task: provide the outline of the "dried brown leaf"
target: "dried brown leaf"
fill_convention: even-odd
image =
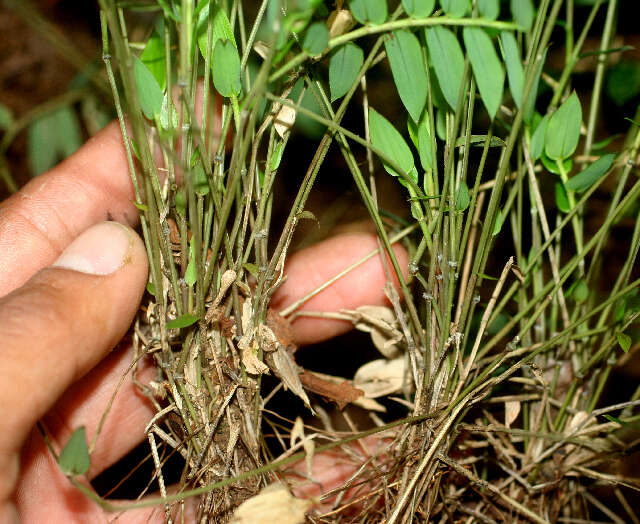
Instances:
[[[340,411],[349,403],[353,402],[360,397],[364,395],[363,391],[353,386],[349,381],[345,380],[340,384],[335,383],[324,379],[312,373],[306,371],[300,374],[300,380],[305,388],[310,391],[336,403]]]

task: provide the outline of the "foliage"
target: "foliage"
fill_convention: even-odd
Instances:
[[[385,0],[354,0],[332,3],[315,0],[244,2],[240,0],[128,2],[124,13],[145,7],[155,18],[145,43],[130,43],[130,18],[120,19],[120,4],[112,0],[101,0],[105,62],[124,137],[151,268],[149,294],[137,324],[139,350],[155,357],[167,406],[183,421],[182,433],[164,421],[164,431],[149,430],[150,441],[185,451],[184,492],[165,501],[216,490],[234,482],[246,494],[257,493],[266,473],[297,457],[285,444],[301,438],[308,456],[329,440],[346,443],[329,428],[308,439],[267,411],[261,394],[262,374],[273,373],[308,408],[315,391],[300,379],[299,367],[269,321],[270,299],[284,277],[284,264],[297,224],[309,215],[306,202],[331,145],[335,143],[373,224],[399,288],[385,287],[391,307],[386,311],[339,312],[361,329],[365,322],[383,356],[369,382],[370,366],[341,384],[366,391],[366,409],[377,410],[382,398],[395,396],[407,415],[370,432],[387,430],[386,465],[377,481],[385,503],[375,499],[361,511],[374,513],[384,507],[386,522],[463,517],[505,510],[536,522],[588,518],[590,478],[622,483],[623,479],[596,471],[597,464],[627,449],[620,427],[635,421],[640,388],[619,407],[602,407],[602,393],[618,360],[637,349],[637,276],[633,272],[640,243],[640,216],[629,212],[640,201],[640,183],[633,172],[640,145],[639,127],[630,121],[625,139],[596,143],[598,109],[610,46],[615,34],[616,2],[588,2],[585,8],[563,0],[438,0],[403,0],[393,12]],[[294,158],[287,144],[302,116],[316,122],[323,135],[315,144],[282,230],[272,227],[275,181],[286,172]],[[603,59],[595,68],[590,98],[575,90],[571,80],[588,36],[594,36],[597,16],[604,21],[600,50]],[[403,217],[380,208],[376,194],[380,178],[392,175],[408,204]],[[601,283],[608,241],[623,221],[627,230],[621,264],[611,282]],[[559,53],[553,30],[566,34],[563,70],[555,74],[546,68],[547,53]],[[240,500],[204,496],[201,513],[230,512]],[[279,441],[287,460],[274,460],[262,428],[291,435]],[[608,206],[596,226],[584,219],[597,205],[594,194],[605,195]],[[402,267],[391,246],[401,240],[410,255],[408,268]],[[346,128],[345,113],[359,106],[363,126]],[[380,380],[397,368],[400,377],[380,394]],[[374,81],[386,82],[382,100],[369,87]],[[577,28],[568,22],[579,9],[586,22]],[[618,104],[632,98],[609,87]],[[278,317],[292,316],[304,299]],[[197,96],[207,110],[198,115]],[[544,479],[548,469],[554,472],[553,483]]]

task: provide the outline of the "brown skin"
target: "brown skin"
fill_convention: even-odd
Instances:
[[[53,461],[35,425],[42,418],[59,450],[76,427],[86,426],[89,443],[120,377],[132,362],[131,347],[118,342],[126,333],[138,308],[147,278],[148,264],[142,240],[132,231],[131,257],[122,268],[107,276],[96,276],[65,269],[49,267],[80,233],[105,220],[115,220],[133,228],[139,221],[118,126],[112,123],[64,163],[34,180],[0,205],[0,352],[0,409],[3,425],[0,442],[0,522],[103,522],[110,517],[71,486]],[[351,233],[335,237],[291,256],[287,268],[287,281],[273,300],[276,307],[284,307],[376,247],[375,237],[368,233]],[[136,446],[144,438],[143,431],[154,410],[128,379],[119,393],[97,443],[88,479],[94,478]],[[330,311],[386,302],[381,289],[385,279],[381,260],[375,257],[304,305],[313,310]],[[300,319],[292,325],[298,345],[324,340],[351,328],[349,324],[337,321]],[[127,512],[119,522],[161,521],[163,512],[157,508]],[[313,472],[321,481],[330,470],[324,462]],[[402,268],[407,266],[407,255],[401,247],[395,247]],[[141,373],[143,379],[152,376],[151,366],[146,362]]]

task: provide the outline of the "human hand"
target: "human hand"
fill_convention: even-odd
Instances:
[[[134,358],[130,345],[118,343],[127,331],[138,308],[147,279],[147,261],[143,242],[131,228],[139,221],[118,125],[111,124],[68,160],[33,181],[0,205],[0,336],[3,345],[0,356],[0,413],[4,414],[0,444],[0,522],[94,522],[108,520],[102,510],[72,486],[58,468],[35,424],[42,418],[55,448],[60,449],[77,427],[85,426],[89,443],[118,382]],[[287,266],[288,278],[272,302],[278,307],[285,307],[378,246],[374,236],[366,233],[352,233],[333,238],[291,256]],[[144,439],[144,428],[155,410],[128,379],[117,395],[95,446],[87,482],[112,465]],[[304,308],[329,311],[385,302],[382,289],[385,280],[380,259],[373,258],[310,300]],[[351,328],[350,324],[342,321],[301,318],[292,324],[297,343],[302,345],[327,339]],[[126,520],[147,522],[153,515],[162,516],[162,512],[154,508],[126,512]],[[143,361],[140,374],[143,380],[152,376],[152,364]],[[330,463],[317,469],[318,480],[331,471]],[[395,252],[406,267],[406,254],[399,246]]]

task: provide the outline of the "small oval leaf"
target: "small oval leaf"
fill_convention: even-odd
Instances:
[[[463,37],[474,75],[481,97],[492,120],[499,109],[502,98],[505,73],[490,37],[482,28],[472,27],[465,27],[463,31]]]
[[[396,87],[401,100],[414,121],[418,122],[426,101],[427,93],[427,82],[426,69],[423,59],[421,46],[416,36],[410,32],[403,29],[395,32],[385,42],[385,47]]]
[[[568,213],[571,209],[568,198],[567,193],[564,186],[561,182],[555,182],[555,194],[557,209],[564,213]]]
[[[419,18],[423,18],[427,17],[432,13],[435,6],[435,0],[402,0],[402,4],[407,14],[413,17]]]
[[[199,319],[199,317],[193,314],[184,314],[166,323],[166,329],[178,329],[190,326],[196,323]]]
[[[226,97],[237,96],[240,92],[241,88],[240,71],[240,61],[237,49],[231,41],[226,39],[221,39],[216,42],[213,53],[212,68],[212,77],[215,88],[222,96]]]
[[[371,142],[373,146],[381,151],[386,155],[401,169],[409,175],[415,169],[413,155],[409,147],[402,136],[388,120],[372,108],[369,108],[369,125]],[[400,174],[383,161],[384,169],[393,176],[400,176]]]
[[[544,150],[544,144],[547,127],[550,115],[545,115],[540,121],[531,139],[530,150],[530,156],[532,161],[535,162],[541,157]]]
[[[355,19],[359,22],[363,24],[369,23],[378,25],[383,23],[386,21],[388,13],[386,0],[350,0],[349,5],[351,11]]]
[[[332,55],[329,64],[329,82],[332,102],[345,95],[349,90],[357,78],[364,61],[364,55],[362,49],[353,43],[349,42],[337,49]]]
[[[329,32],[324,22],[318,22],[311,25],[307,30],[302,43],[302,46],[305,52],[312,56],[321,55],[327,47],[329,42]]]
[[[164,94],[158,82],[151,72],[147,67],[138,57],[134,56],[134,76],[138,93],[141,108],[144,115],[149,119],[153,119],[161,114]]]
[[[500,11],[500,5],[499,0],[478,0],[477,4],[481,16],[487,19],[491,20],[495,20],[498,18]]]
[[[455,110],[457,105],[464,73],[464,56],[460,45],[454,33],[448,29],[440,26],[425,29],[426,38],[430,59],[433,64],[434,70],[441,90],[448,104]]]
[[[469,11],[470,7],[470,0],[440,0],[443,9],[447,15],[453,18],[461,18]]]
[[[545,151],[548,157],[553,160],[561,160],[570,157],[574,152],[577,147],[580,135],[580,130],[582,122],[582,114],[580,102],[575,91],[551,116],[547,128],[545,138]]]
[[[533,4],[531,0],[511,0],[510,4],[512,16],[518,25],[519,25],[527,31],[531,29],[532,24],[535,17],[535,12]]]

